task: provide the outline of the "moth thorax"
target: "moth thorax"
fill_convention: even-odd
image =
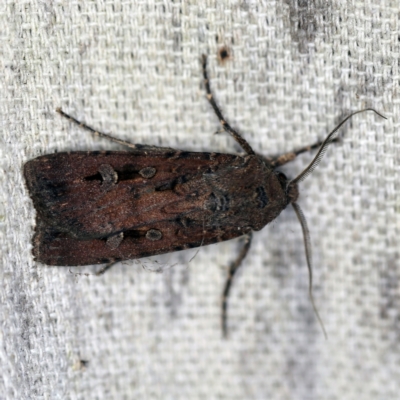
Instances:
[[[288,203],[294,203],[297,201],[299,194],[298,186],[297,183],[293,182],[288,185],[287,192]]]

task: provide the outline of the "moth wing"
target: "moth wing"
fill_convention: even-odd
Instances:
[[[178,151],[171,149],[171,151],[155,152],[134,152],[84,152],[58,153],[39,157],[26,163],[24,169],[25,178],[36,209],[40,218],[45,224],[59,232],[67,233],[71,238],[82,239],[104,238],[113,234],[161,222],[174,220],[178,214],[194,212],[202,207],[208,190],[205,182],[201,178],[204,173],[211,172],[225,165],[241,162],[242,158],[235,155]]]
[[[228,229],[214,228],[205,228],[200,225],[185,227],[177,221],[166,221],[151,225],[143,226],[137,229],[121,233],[107,238],[82,240],[74,238],[65,232],[60,232],[56,227],[49,225],[38,217],[35,235],[33,241],[34,246],[33,253],[36,260],[48,265],[63,266],[69,266],[101,264],[131,259],[135,259],[197,247],[231,239],[243,235],[249,231],[245,229],[241,230],[235,228]]]

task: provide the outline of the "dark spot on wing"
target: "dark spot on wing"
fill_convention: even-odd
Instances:
[[[212,192],[207,200],[206,204],[206,208],[211,211],[213,212],[220,211],[228,211],[230,206],[230,199],[229,195],[225,193],[223,194],[217,194],[213,192]]]
[[[161,231],[156,229],[149,229],[146,233],[146,238],[149,240],[153,241],[157,241],[161,239],[162,237],[163,236]]]
[[[269,199],[267,194],[263,186],[261,186],[256,189],[259,208],[264,208],[269,203]]]
[[[149,179],[155,176],[156,172],[156,169],[153,167],[145,167],[139,171],[139,173],[143,178],[148,179]]]

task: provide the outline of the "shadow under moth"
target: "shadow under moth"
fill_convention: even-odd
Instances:
[[[257,154],[243,137],[228,124],[213,97],[207,73],[207,57],[203,56],[202,61],[204,81],[207,97],[224,130],[238,142],[246,154],[242,155],[184,151],[168,148],[129,143],[99,132],[58,109],[61,115],[99,136],[128,147],[130,151],[63,152],[41,156],[26,163],[24,167],[25,179],[37,213],[37,223],[33,241],[33,254],[36,261],[53,266],[78,266],[96,264],[107,264],[102,272],[112,264],[122,260],[135,259],[197,247],[244,236],[245,244],[237,259],[231,264],[223,293],[222,310],[222,328],[225,336],[227,332],[227,300],[233,277],[249,250],[253,231],[260,230],[279,215],[291,203],[302,227],[309,278],[309,292],[315,313],[320,321],[312,297],[312,262],[309,232],[305,218],[297,202],[299,193],[298,186],[316,167],[326,151],[329,144],[336,140],[339,128],[353,115],[368,110],[383,116],[371,108],[355,112],[346,118],[321,142],[275,157],[268,158]],[[295,179],[289,179],[277,169],[302,153],[317,148],[318,152],[310,164]]]

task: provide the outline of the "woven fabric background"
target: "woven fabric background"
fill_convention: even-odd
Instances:
[[[187,1],[2,1],[1,8],[1,145],[0,154],[1,176],[0,399],[398,399],[400,388],[400,296],[399,277],[400,197],[399,4],[398,0],[366,1]],[[35,212],[22,176],[23,163],[37,156],[58,151],[116,149],[122,147],[94,137],[56,114],[57,106],[98,129],[132,142],[159,145],[194,151],[241,152],[231,137],[225,134],[214,135],[219,123],[206,99],[202,82],[200,60],[202,53],[208,54],[210,77],[214,93],[228,120],[239,129],[257,152],[264,155],[278,154],[321,140],[349,112],[372,106],[387,116],[386,121],[370,112],[358,115],[343,127],[343,140],[329,149],[322,163],[301,186],[300,204],[309,223],[314,255],[314,297],[329,338],[325,340],[308,297],[308,279],[301,230],[293,211],[288,207],[277,220],[255,235],[251,250],[232,289],[229,306],[229,340],[222,340],[220,325],[220,300],[227,267],[240,250],[240,239],[167,256],[121,263],[103,276],[94,276],[95,267],[69,268],[48,267],[32,261],[31,242],[35,224]],[[296,176],[313,158],[307,153],[283,169],[290,176]],[[232,56],[224,62],[218,61],[218,51],[226,45]]]

